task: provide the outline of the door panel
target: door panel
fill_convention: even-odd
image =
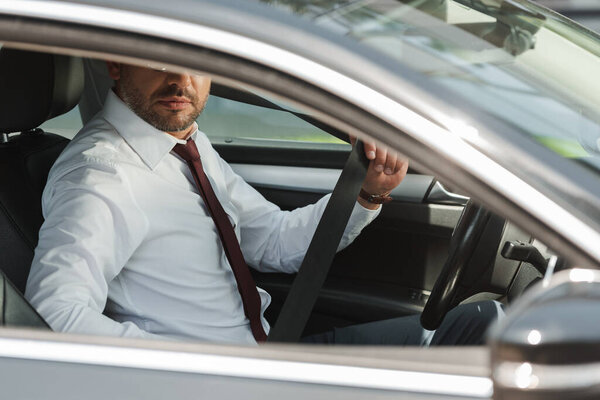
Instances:
[[[295,167],[276,165],[235,164],[230,165],[236,173],[244,178],[244,180],[255,187],[263,189],[277,189],[288,192],[331,193],[341,173],[341,169],[302,167]],[[403,181],[391,194],[394,199],[407,202],[420,203],[426,195],[434,180],[432,176],[409,174]]]

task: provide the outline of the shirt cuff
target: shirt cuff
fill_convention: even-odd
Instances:
[[[364,207],[357,201],[354,206],[352,213],[349,220],[348,227],[355,226],[360,226],[358,233],[365,227],[373,221],[380,213],[383,207],[381,206],[374,210],[369,209]]]
[[[338,247],[338,251],[346,247],[361,233],[362,229],[372,222],[379,214],[382,206],[375,210],[371,210],[364,207],[356,201],[347,225],[342,239]]]

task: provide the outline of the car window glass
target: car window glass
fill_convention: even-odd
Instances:
[[[83,126],[78,105],[71,110],[65,114],[58,116],[43,123],[40,128],[47,132],[54,133],[65,137],[71,140],[75,135]]]
[[[343,149],[350,148],[347,144],[339,139],[306,122],[290,113],[247,104],[211,95],[204,110],[197,120],[199,127],[210,139],[214,143],[252,143],[256,145],[283,146],[298,146],[320,144],[329,147]],[[67,113],[47,121],[41,125],[41,129],[72,139],[82,126],[82,122],[78,105]]]
[[[205,108],[197,120],[199,127],[210,139],[214,143],[251,143],[255,145],[293,147],[312,146],[319,144],[326,147],[345,149],[350,148],[346,143],[288,112],[244,103],[217,96],[210,96]]]
[[[437,0],[407,1],[378,0],[359,2],[342,0],[322,1],[308,6],[289,0],[263,1],[268,4],[302,16],[315,24],[359,42],[422,74],[429,81],[443,86],[457,96],[468,101],[469,107],[476,108],[505,122],[517,132],[530,138],[564,157],[577,159],[600,174],[600,81],[593,78],[600,67],[600,45],[592,33],[560,20],[557,16],[531,4],[500,0]]]

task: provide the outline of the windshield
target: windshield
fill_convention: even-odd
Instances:
[[[456,93],[457,97],[464,97],[527,136],[565,157],[576,158],[596,171],[600,171],[600,83],[596,75],[600,69],[600,43],[593,33],[567,23],[556,15],[540,7],[522,1],[484,0],[381,0],[341,1],[327,0],[307,2],[290,0],[264,0],[266,2],[311,19],[314,23],[349,37],[387,55]]]

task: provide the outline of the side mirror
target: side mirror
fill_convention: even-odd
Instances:
[[[513,305],[506,317],[493,327],[490,334],[491,354],[491,367],[495,400],[550,399],[600,399],[600,270],[572,269],[556,273],[548,284],[538,283]]]

